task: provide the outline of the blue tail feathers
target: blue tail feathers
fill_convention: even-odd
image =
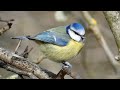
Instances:
[[[29,40],[30,38],[30,36],[18,36],[14,37],[11,37],[11,39],[15,39],[24,40]]]

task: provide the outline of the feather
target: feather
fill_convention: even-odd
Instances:
[[[66,27],[65,26],[61,26],[59,27],[50,29],[41,33],[40,33],[33,37],[29,37],[29,39],[38,41],[47,43],[54,44],[60,46],[66,46],[70,40],[71,39],[67,33],[66,32]]]

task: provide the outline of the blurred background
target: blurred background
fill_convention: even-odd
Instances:
[[[6,48],[7,49],[11,51],[14,51],[18,42],[18,40],[12,40],[10,37],[25,35],[34,35],[41,32],[46,30],[52,28],[59,26],[66,25],[70,24],[74,22],[79,22],[84,23],[82,24],[87,25],[87,23],[84,19],[80,11],[65,11],[64,14],[66,15],[63,15],[63,12],[53,11],[0,11],[0,17],[5,20],[14,19],[16,19],[15,20],[11,29],[1,36],[0,37],[0,47]],[[82,50],[79,55],[74,58],[70,61],[69,61],[73,66],[72,70],[72,74],[77,78],[94,79],[99,79],[114,78],[118,77],[115,74],[111,65],[106,54],[101,46],[96,39],[93,33],[93,32],[86,30],[86,40],[84,48]],[[92,16],[97,20],[98,24],[99,27],[105,39],[114,55],[117,55],[117,49],[115,41],[110,29],[102,12],[100,11],[89,11]],[[29,57],[33,62],[36,62],[42,58],[42,54],[40,53],[36,43],[35,43],[31,41],[23,41],[21,46],[19,50],[18,49],[19,53],[23,52],[26,46],[29,45],[29,47],[33,47],[33,49],[30,54]],[[57,74],[61,68],[61,64],[53,62],[47,59],[44,59],[39,65]],[[15,74],[4,69],[0,68],[0,78],[5,78],[9,76],[10,75]],[[0,22],[0,27],[1,27],[5,24]],[[67,76],[65,77],[70,79],[72,77]]]

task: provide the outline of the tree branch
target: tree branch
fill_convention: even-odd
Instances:
[[[32,79],[64,79],[64,77],[67,73],[67,72],[65,69],[61,69],[57,75],[47,70],[42,68],[31,62],[29,60],[17,55],[18,54],[15,54],[9,51],[2,48],[0,48],[0,61],[1,59],[0,63],[0,67],[5,68],[7,70],[11,71],[20,75],[23,75],[27,76]],[[71,77],[71,74],[70,75]]]
[[[0,35],[1,35],[7,31],[11,28],[13,23],[11,22],[15,20],[14,19],[6,20],[2,20],[0,17],[0,22],[4,22],[8,24],[4,26],[5,27],[0,28]]]
[[[103,12],[108,23],[110,27],[116,42],[118,49],[118,55],[114,58],[117,60],[120,60],[120,16],[118,12],[116,11],[105,11]],[[115,62],[117,62],[116,65],[117,67],[118,65],[118,69],[119,71],[118,72],[120,73],[120,62],[119,65],[117,61]]]
[[[118,53],[120,53],[120,16],[118,12],[116,11],[105,11],[102,13],[104,13],[106,20],[107,20],[113,34],[118,48]]]
[[[89,24],[89,28],[94,34],[96,38],[100,44],[103,48],[105,52],[108,57],[111,64],[115,72],[119,72],[120,68],[119,70],[118,66],[120,66],[120,65],[115,59],[113,54],[108,46],[108,45],[103,36],[101,32],[100,31],[99,26],[98,28],[97,21],[89,14],[90,13],[86,11],[82,11],[82,13],[84,17],[88,23]]]
[[[15,72],[16,73],[26,75],[29,77],[34,78],[36,77],[40,79],[50,79],[53,77],[48,75],[50,73],[46,73],[44,70],[44,69],[41,68],[35,64],[29,61],[29,60],[17,55],[18,54],[15,54],[9,51],[4,49],[5,48],[0,48],[0,60],[6,63],[11,65],[11,66],[15,67],[20,70],[21,70],[23,71],[18,71],[12,68],[7,66],[6,68]],[[54,75],[51,71],[50,74],[51,72],[54,77],[55,75],[55,73]]]

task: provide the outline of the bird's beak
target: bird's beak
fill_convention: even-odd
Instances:
[[[85,41],[86,37],[85,36],[81,36],[83,43]]]

